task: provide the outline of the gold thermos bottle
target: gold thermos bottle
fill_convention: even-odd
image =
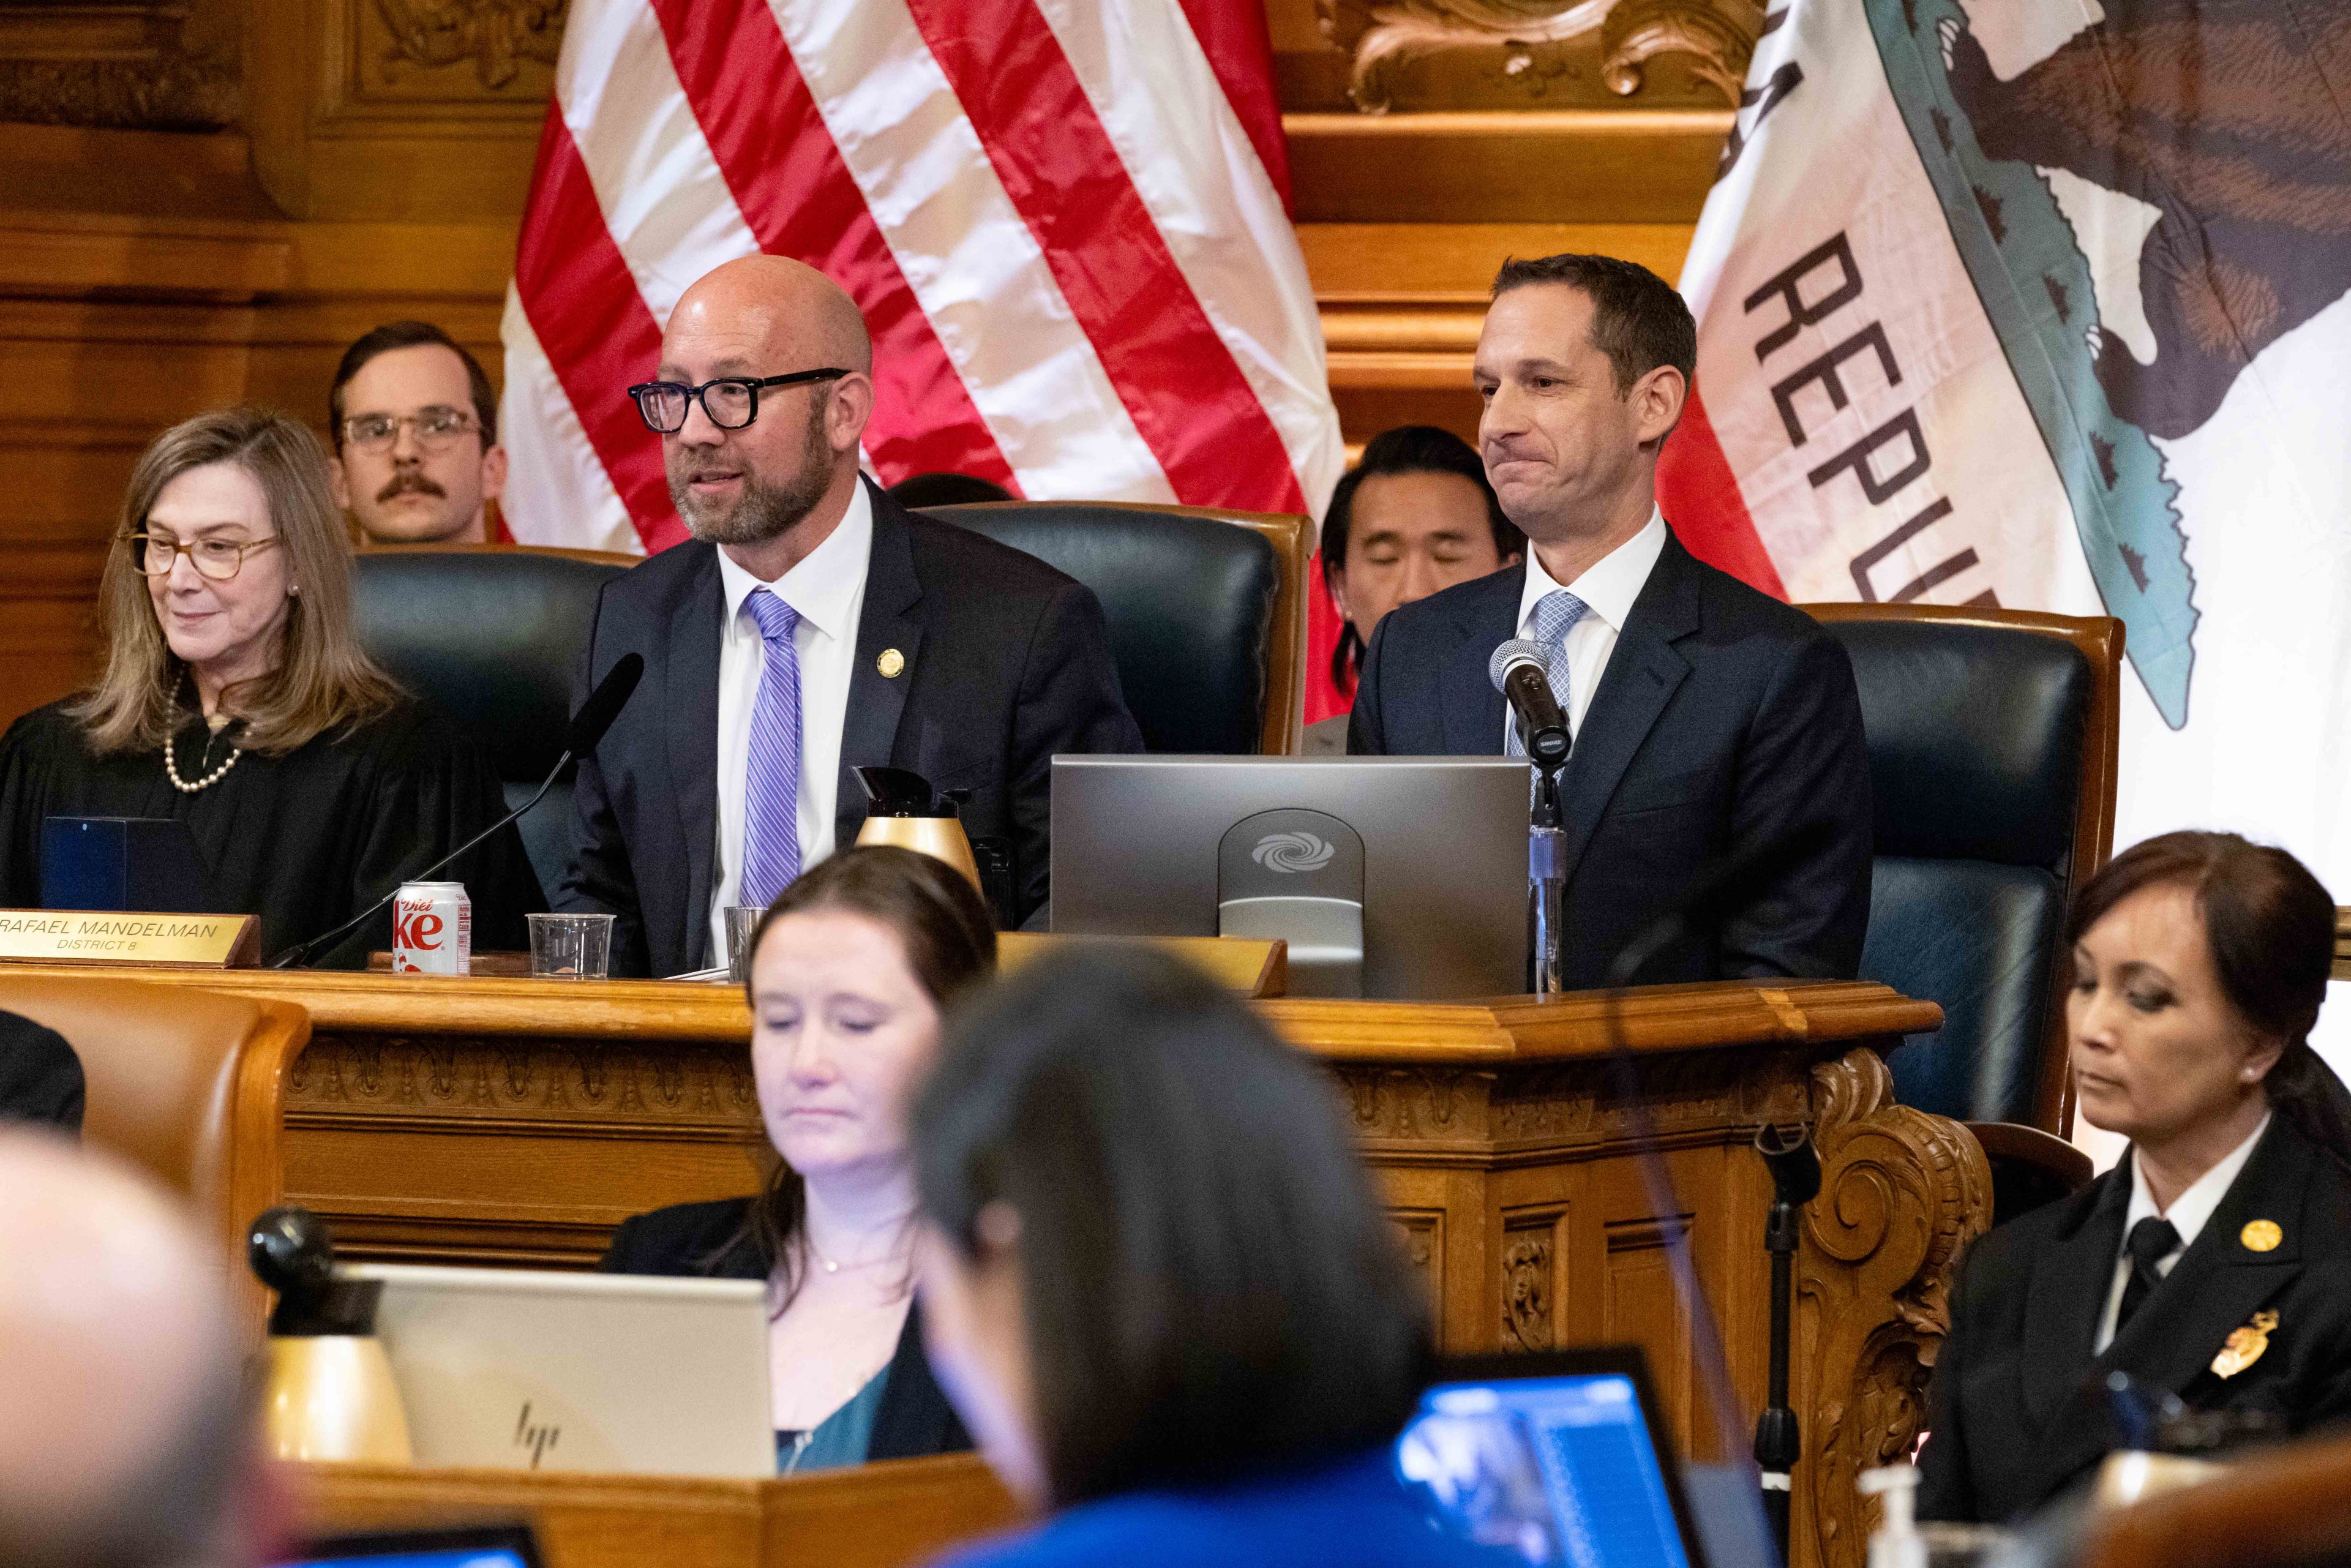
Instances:
[[[957,790],[937,795],[927,779],[907,769],[862,766],[854,769],[869,800],[869,813],[856,841],[859,845],[893,845],[928,854],[947,863],[965,876],[984,897],[986,891],[957,812]]]
[[[405,1410],[382,1345],[371,1331],[380,1282],[338,1279],[324,1224],[307,1210],[289,1206],[269,1210],[256,1220],[248,1238],[248,1260],[257,1277],[278,1294],[265,1348],[257,1359],[266,1441],[277,1458],[292,1460],[337,1460],[404,1464],[413,1460]]]

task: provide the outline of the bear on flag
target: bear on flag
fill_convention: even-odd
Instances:
[[[2126,625],[2126,675],[2117,845],[2181,825],[2231,828],[2293,848],[2340,890],[2351,886],[2351,813],[2338,787],[2351,728],[2351,455],[2341,413],[2351,396],[2351,12],[2252,0],[1785,0],[1767,15],[1740,110],[1680,282],[1701,325],[1696,397],[1662,466],[1663,506],[1698,553],[1788,599],[1988,605],[2116,617]]]

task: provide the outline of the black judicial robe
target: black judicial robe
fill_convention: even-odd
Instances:
[[[161,750],[99,758],[90,752],[84,731],[59,702],[25,715],[0,737],[0,904],[39,907],[41,822],[50,815],[174,818],[185,822],[210,874],[213,912],[258,915],[263,957],[333,928],[416,874],[505,813],[500,784],[482,752],[431,708],[406,699],[384,714],[349,728],[332,729],[282,758],[248,753],[219,781],[189,796],[167,779]],[[435,879],[464,882],[472,903],[475,951],[527,948],[526,913],[546,907],[517,831],[509,827]],[[201,779],[226,758],[235,726],[214,737],[193,714],[173,739],[181,778]],[[388,909],[310,962],[317,967],[353,968],[392,944],[392,917]]]
[[[2116,1369],[2152,1391],[2170,1391],[2195,1409],[2264,1410],[2282,1416],[2295,1433],[2351,1416],[2351,1175],[2281,1116],[2275,1118],[2204,1228],[2101,1356],[2091,1351],[2114,1275],[2132,1188],[2127,1159],[2082,1192],[1997,1228],[1970,1249],[1953,1296],[1951,1329],[1936,1363],[1917,1508],[1921,1519],[2001,1522],[2019,1518],[2085,1479],[2116,1442],[2101,1385]],[[2211,1364],[2232,1333],[2260,1312],[2277,1314],[2260,1358],[2225,1378]],[[2267,1251],[2245,1245],[2246,1226],[2260,1219],[2254,1240],[2278,1239]]]

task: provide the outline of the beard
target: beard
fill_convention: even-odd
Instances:
[[[780,481],[772,480],[745,463],[740,494],[733,502],[714,506],[693,497],[687,480],[700,462],[681,447],[673,454],[666,469],[671,497],[682,520],[694,538],[719,545],[756,545],[779,538],[803,520],[828,491],[832,480],[833,454],[825,435],[824,417],[829,397],[812,397],[799,462],[792,475]]]

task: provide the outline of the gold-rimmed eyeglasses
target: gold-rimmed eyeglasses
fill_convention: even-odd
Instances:
[[[165,536],[141,532],[129,536],[128,542],[136,569],[146,577],[162,578],[171,576],[180,554],[186,553],[199,574],[209,580],[225,581],[237,576],[246,554],[264,549],[280,542],[277,535],[249,542],[211,538],[183,541]]]

